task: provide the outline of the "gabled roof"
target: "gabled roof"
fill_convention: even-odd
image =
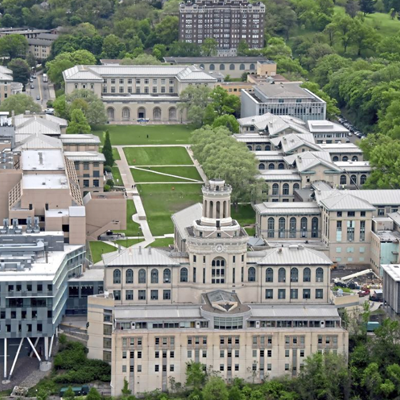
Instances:
[[[103,78],[97,73],[93,71],[90,67],[81,65],[78,65],[63,71],[63,74],[64,80],[69,80],[76,81],[74,80],[96,81],[103,82]]]
[[[315,142],[314,136],[310,133],[306,133],[302,134],[291,133],[277,138],[271,139],[271,143],[277,146],[281,143],[282,150],[286,153],[293,151],[302,146],[305,146],[311,149],[311,150],[320,151],[319,146]]]
[[[290,165],[296,165],[298,171],[300,172],[307,171],[319,165],[323,165],[330,170],[338,171],[339,172],[343,170],[334,164],[331,160],[329,153],[321,151],[319,152],[306,152],[298,153],[288,156],[284,157],[285,162]]]
[[[173,222],[175,227],[178,231],[181,237],[184,239],[188,237],[188,232],[187,234],[186,228],[191,227],[194,221],[202,217],[202,203],[197,203],[193,205],[178,212],[173,214],[171,218]]]
[[[62,144],[60,140],[56,138],[45,135],[38,133],[30,135],[23,139],[13,151],[29,150],[38,149],[38,150],[43,149],[62,149]]]
[[[105,254],[102,255],[103,260],[105,267],[118,266],[133,266],[131,267],[140,266],[167,266],[180,265],[176,261],[154,248],[142,248],[128,248],[123,250]]]
[[[370,204],[369,202],[358,197],[352,193],[354,191],[346,191],[334,190],[329,192],[329,195],[322,199],[320,199],[317,201],[330,211],[355,210],[370,211],[374,211],[375,207]],[[326,195],[328,194],[327,190],[326,192],[321,192]]]
[[[99,137],[95,135],[91,134],[61,134],[59,138],[64,144],[101,144],[101,141]]]
[[[288,247],[280,247],[269,250],[265,253],[268,253],[256,264],[263,265],[329,265],[333,263],[328,256],[321,252],[304,247],[300,245],[292,245]]]
[[[37,133],[49,135],[60,135],[61,131],[60,130],[60,126],[51,121],[46,120],[41,118],[37,118],[33,117],[20,124],[16,128],[16,134],[35,134]]]

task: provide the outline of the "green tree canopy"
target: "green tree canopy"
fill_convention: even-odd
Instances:
[[[226,385],[223,379],[219,377],[211,377],[208,381],[204,388],[202,393],[204,400],[229,400],[229,393]]]
[[[212,38],[205,38],[201,46],[201,52],[204,57],[213,56],[215,56],[217,53],[217,43],[216,39]]]
[[[25,85],[28,81],[30,76],[30,67],[26,61],[20,58],[15,58],[8,63],[8,68],[12,70],[13,72],[13,79],[15,82],[19,82]]]
[[[13,95],[9,97],[2,102],[0,106],[0,111],[7,111],[11,114],[14,110],[15,115],[22,114],[28,111],[31,113],[38,113],[42,111],[40,105],[35,102],[31,97],[24,94],[18,93],[20,94]]]
[[[105,157],[106,161],[105,161],[104,165],[109,165],[107,166],[113,167],[115,161],[113,155],[111,142],[109,133],[110,132],[106,131],[104,146],[103,147],[102,152]]]
[[[11,59],[19,57],[25,57],[28,49],[28,41],[24,36],[16,34],[10,34],[12,35],[7,35],[0,38],[0,56],[7,57]]]
[[[310,82],[302,83],[302,87],[309,90],[315,94],[326,102],[326,110],[327,118],[330,119],[334,118],[334,117],[340,113],[340,112],[337,106],[337,101],[322,90],[319,87],[317,83]]]
[[[90,125],[89,125],[83,112],[81,109],[74,109],[71,113],[70,117],[70,121],[69,124],[67,128],[67,133],[72,134],[80,134],[89,133],[91,130]]]

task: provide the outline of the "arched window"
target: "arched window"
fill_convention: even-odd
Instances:
[[[248,281],[251,282],[255,282],[256,280],[256,272],[254,267],[250,267],[248,271]]]
[[[354,185],[358,184],[357,183],[357,176],[355,175],[351,175],[350,178],[350,183]]]
[[[211,282],[212,284],[216,284],[225,283],[225,259],[218,257],[219,258],[215,258],[212,262],[212,278]]]
[[[225,64],[220,64],[220,70],[225,70]]]
[[[347,162],[348,161],[348,157],[347,156],[343,156],[342,160],[343,162]]]
[[[296,238],[296,219],[297,218],[294,217],[290,218],[290,238]]]
[[[152,285],[153,283],[157,284],[158,282],[158,270],[156,269],[152,269],[151,272],[151,281]]]
[[[347,180],[346,175],[341,175],[340,178],[340,184],[345,185],[347,184]]]
[[[313,217],[312,220],[312,238],[317,238],[318,236],[318,219],[317,217]]]
[[[156,121],[160,121],[161,119],[162,113],[160,107],[155,107],[153,110],[153,120]]]
[[[230,70],[235,70],[235,64],[231,63],[230,66]]]
[[[273,238],[274,236],[274,225],[275,221],[274,218],[270,217],[268,220],[268,236],[269,238]]]
[[[130,119],[130,109],[128,107],[124,107],[122,110],[122,120],[125,121],[129,121]]]
[[[113,272],[113,283],[116,284],[120,284],[121,282],[121,271],[119,269],[115,269]]]
[[[301,220],[301,234],[303,238],[307,237],[307,219],[306,217],[302,217]]]
[[[292,268],[291,271],[291,282],[298,282],[298,269],[296,268]]]
[[[255,150],[257,151],[261,151],[262,149],[261,145],[257,145]]]
[[[210,69],[211,71],[215,70],[215,65],[214,64],[210,64]]]
[[[316,274],[316,281],[319,282],[323,282],[324,277],[324,273],[323,269],[319,267],[318,269],[317,267]]]
[[[255,65],[256,64],[252,63],[251,62],[249,70],[250,69],[251,70],[255,70]]]
[[[274,183],[272,187],[272,195],[278,195],[279,193],[279,185],[276,183]]]
[[[295,183],[293,186],[293,191],[296,190],[298,190],[300,187],[298,183]]]
[[[280,219],[279,217],[279,238],[284,238],[285,236],[285,218],[281,217]]]
[[[108,108],[107,109],[107,116],[109,121],[114,121],[115,117],[115,113],[114,108],[110,107]]]
[[[365,184],[365,183],[367,179],[366,175],[361,175],[360,179],[360,183],[361,185]]]
[[[126,283],[128,284],[133,283],[133,271],[132,269],[128,269],[126,272]]]
[[[286,270],[284,268],[280,268],[278,271],[278,282],[286,282]]]
[[[169,110],[169,116],[168,114],[169,120],[170,121],[176,121],[177,119],[177,109],[175,107],[171,107]]]
[[[170,283],[171,281],[171,270],[169,269],[164,269],[163,274],[163,282],[166,283]]]
[[[303,282],[310,282],[311,280],[311,272],[310,268],[306,267],[305,269],[304,267],[303,274]]]
[[[265,164],[264,163],[260,163],[258,169],[261,170],[265,170]]]
[[[275,169],[275,165],[272,163],[270,163],[268,167],[268,169],[273,170]]]
[[[283,183],[283,195],[289,195],[289,184],[285,183],[284,185]]]
[[[352,161],[356,161],[354,162],[358,161],[358,157],[357,156],[353,156],[352,159]]]
[[[146,271],[144,269],[140,269],[138,275],[138,282],[139,284],[143,284],[146,283]]]
[[[245,66],[242,62],[242,64],[240,64],[240,70],[245,70]]]
[[[334,156],[332,160],[334,161],[332,162],[338,162],[339,161],[339,157],[338,156]]]
[[[279,163],[278,165],[278,169],[281,170],[285,169],[284,168],[284,164],[283,163]]]
[[[266,145],[265,147],[265,151],[270,151],[271,150],[271,146],[270,145]]]
[[[180,271],[180,282],[188,282],[188,269],[184,267]]]
[[[266,273],[266,282],[273,282],[273,269],[271,268],[267,268]]]

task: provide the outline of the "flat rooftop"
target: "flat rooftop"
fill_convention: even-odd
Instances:
[[[26,171],[30,170],[45,171],[61,171],[65,170],[64,158],[62,152],[59,150],[23,150],[21,156],[21,161],[22,169]]]
[[[313,133],[323,133],[327,132],[340,133],[348,133],[349,131],[347,128],[340,124],[332,122],[328,120],[308,120],[307,123],[309,131]]]
[[[23,189],[67,189],[69,188],[67,176],[64,174],[44,174],[36,175],[30,174],[22,176],[22,185]]]
[[[387,230],[383,230],[385,231],[380,231],[374,232],[379,238],[381,242],[389,242],[398,243],[400,240],[400,232]]]
[[[284,83],[274,84],[268,83],[257,85],[255,89],[262,93],[266,98],[271,99],[293,99],[291,98],[302,99],[317,100],[318,98],[305,89],[301,88],[299,83],[287,82],[289,83]]]
[[[381,266],[386,273],[394,280],[398,282],[400,282],[400,265],[398,264],[383,264],[385,265],[381,265]]]

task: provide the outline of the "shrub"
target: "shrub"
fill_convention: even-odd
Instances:
[[[104,192],[107,192],[111,190],[109,189],[111,189],[109,185],[106,184],[106,186],[105,184],[103,190],[104,188]]]
[[[106,185],[110,186],[111,188],[114,187],[114,181],[112,179],[108,179],[106,182]]]
[[[104,165],[104,171],[107,172],[112,172],[112,168],[110,166],[106,165],[105,167]]]

